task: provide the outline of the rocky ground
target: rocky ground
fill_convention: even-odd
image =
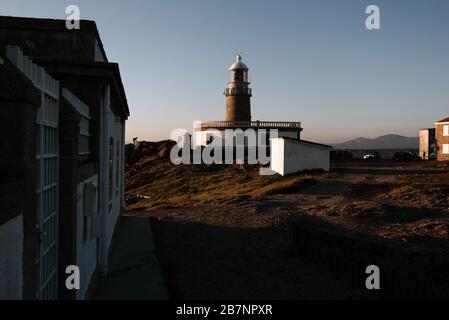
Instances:
[[[153,224],[162,262],[172,295],[181,298],[356,298],[366,295],[362,288],[353,288],[323,271],[290,256],[291,222],[303,215],[317,216],[348,228],[385,238],[399,239],[406,245],[428,246],[449,251],[449,164],[435,162],[407,163],[336,163],[330,173],[310,172],[287,176],[260,176],[257,168],[249,166],[172,165],[168,158],[171,143],[165,141],[157,143],[144,143],[127,148],[127,171],[126,175],[128,206],[128,214],[145,214],[154,218]]]

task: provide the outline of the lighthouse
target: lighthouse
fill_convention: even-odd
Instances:
[[[194,145],[199,152],[206,152],[207,161],[213,160],[214,163],[223,163],[223,153],[225,157],[225,163],[244,163],[261,165],[261,174],[272,174],[276,172],[282,175],[297,172],[304,170],[319,169],[329,171],[329,153],[332,147],[311,141],[301,140],[301,122],[283,121],[268,121],[252,120],[250,100],[253,92],[249,86],[248,68],[243,62],[239,53],[235,62],[230,67],[230,78],[224,91],[226,99],[226,114],[225,121],[198,121],[194,127]],[[263,167],[267,164],[267,151],[269,152],[268,159],[271,168]]]
[[[250,87],[248,72],[248,67],[242,61],[241,55],[236,55],[236,60],[229,68],[230,74],[230,78],[224,91],[226,99],[226,115],[224,121],[200,121],[194,126],[195,142],[198,145],[206,145],[215,139],[224,139],[226,130],[242,130],[249,134],[253,130],[261,134],[267,134],[267,138],[265,144],[269,144],[268,134],[276,129],[278,137],[287,137],[299,140],[302,129],[301,122],[267,121],[253,120],[251,114],[251,104],[252,90]]]
[[[224,92],[226,99],[226,114],[225,121],[244,121],[251,122],[251,110],[250,99],[252,95],[251,89],[249,86],[250,82],[248,80],[248,68],[242,61],[240,54],[236,56],[236,61],[230,67],[230,79]]]

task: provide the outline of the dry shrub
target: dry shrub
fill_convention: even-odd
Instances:
[[[293,179],[276,181],[270,184],[255,190],[249,194],[253,199],[259,199],[269,195],[278,194],[287,194],[297,192],[313,185],[316,181],[315,179],[307,178],[295,178]]]

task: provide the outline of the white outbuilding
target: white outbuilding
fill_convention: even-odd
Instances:
[[[271,170],[272,170],[282,175],[298,172],[305,170],[320,169],[325,171],[329,171],[330,165],[330,152],[333,148],[330,146],[308,141],[282,137],[279,138],[271,139]]]

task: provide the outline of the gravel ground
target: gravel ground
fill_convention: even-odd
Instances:
[[[415,245],[449,251],[449,167],[447,163],[385,163],[376,165],[353,162],[336,164],[330,173],[310,172],[284,177],[259,175],[257,168],[237,166],[174,166],[161,155],[141,158],[127,172],[127,194],[130,200],[128,210],[141,211],[151,217],[161,264],[172,297],[187,299],[332,299],[370,298],[363,284],[355,288],[329,273],[291,255],[291,222],[303,215],[317,216],[345,227],[384,238],[394,238],[402,241],[404,246]]]

